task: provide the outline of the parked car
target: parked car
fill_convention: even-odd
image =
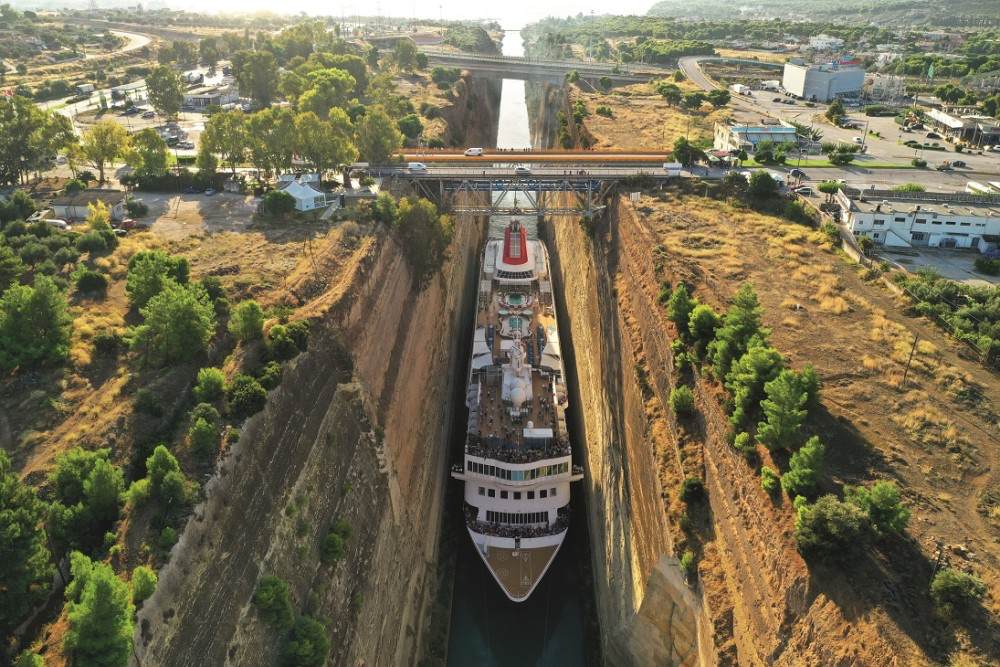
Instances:
[[[482,156],[484,153],[484,148],[469,148],[464,151],[464,156],[475,157]]]
[[[116,228],[112,230],[114,231],[113,232],[116,236],[121,237],[127,235],[127,230],[122,228]]]
[[[207,196],[212,196],[216,194],[216,193],[215,189],[211,188],[207,188],[206,190],[205,188],[204,195]]]
[[[807,177],[806,173],[802,170],[798,168],[792,168],[789,173],[792,177],[800,179],[808,178]]]
[[[157,112],[150,110],[143,113],[142,114],[142,118],[147,119],[151,119],[155,117]]]
[[[782,97],[774,97],[772,100],[772,102],[777,103],[781,103],[784,101]]]
[[[966,168],[968,164],[964,161],[960,160],[955,160],[953,161],[952,161],[951,165],[956,168]]]
[[[859,136],[854,136],[853,139],[854,143],[860,145],[864,142],[863,138]]]
[[[194,143],[190,141],[181,141],[177,143],[177,148],[184,149],[194,149],[195,147]]]
[[[938,133],[934,132],[927,132],[925,136],[929,139],[941,139],[942,137]]]
[[[941,171],[953,171],[953,167],[948,163],[946,162],[941,164],[936,167],[936,170]]]
[[[813,192],[812,188],[808,186],[804,186],[793,189],[796,194],[803,196],[812,196]]]

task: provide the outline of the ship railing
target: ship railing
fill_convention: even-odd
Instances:
[[[466,446],[466,453],[473,456],[501,461],[507,463],[531,463],[540,460],[572,455],[572,450],[569,444],[561,444],[540,448],[506,447],[486,447],[480,444],[468,442]]]

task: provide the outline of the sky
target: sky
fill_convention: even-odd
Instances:
[[[254,11],[258,10],[301,11],[309,14],[340,15],[358,14],[426,18],[465,19],[488,18],[499,20],[504,27],[513,29],[548,16],[566,16],[586,13],[644,14],[656,0],[618,0],[611,4],[594,0],[494,0],[487,2],[480,0],[303,0],[285,5],[277,5],[271,0],[217,0],[209,4],[214,11]],[[168,0],[168,5],[191,10],[206,11],[206,4],[187,1],[172,2]]]

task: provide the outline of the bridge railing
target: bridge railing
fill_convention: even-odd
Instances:
[[[512,56],[485,54],[469,54],[433,49],[424,49],[421,51],[430,57],[442,58],[456,60],[493,62],[509,64],[527,64],[572,69],[599,71],[611,74],[629,75],[632,71],[628,65],[618,65],[596,62],[549,59],[523,56]]]

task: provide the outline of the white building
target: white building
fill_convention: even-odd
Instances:
[[[239,97],[235,88],[231,86],[200,86],[184,92],[183,105],[186,107],[201,109],[211,106],[221,106],[234,103],[238,101]]]
[[[124,191],[111,189],[87,189],[71,195],[62,195],[54,199],[51,203],[54,217],[66,220],[82,220],[87,217],[90,205],[100,201],[107,206],[111,219],[115,221],[123,220],[126,216],[126,200]]]
[[[840,50],[845,44],[844,40],[839,38],[824,34],[820,34],[809,38],[809,47],[814,50],[819,51],[831,51]]]
[[[861,196],[851,197],[842,191],[837,194],[837,200],[845,214],[845,222],[855,236],[867,236],[877,244],[893,247],[980,248],[985,237],[1000,236],[1000,195],[984,195],[933,193],[900,193],[889,191],[862,191]]]
[[[294,198],[296,211],[308,211],[327,207],[327,195],[315,185],[311,183],[298,180],[293,180],[284,185],[281,190],[289,194]]]
[[[797,143],[796,128],[782,125],[729,125],[717,123],[714,129],[714,148],[726,151],[732,151],[745,150],[750,153],[754,152],[758,143],[762,141],[770,141],[776,144],[789,143]]]
[[[801,98],[821,102],[826,102],[840,96],[854,96],[860,93],[864,84],[865,72],[859,67],[837,63],[811,64],[789,60],[784,66],[782,85],[787,91]]]

